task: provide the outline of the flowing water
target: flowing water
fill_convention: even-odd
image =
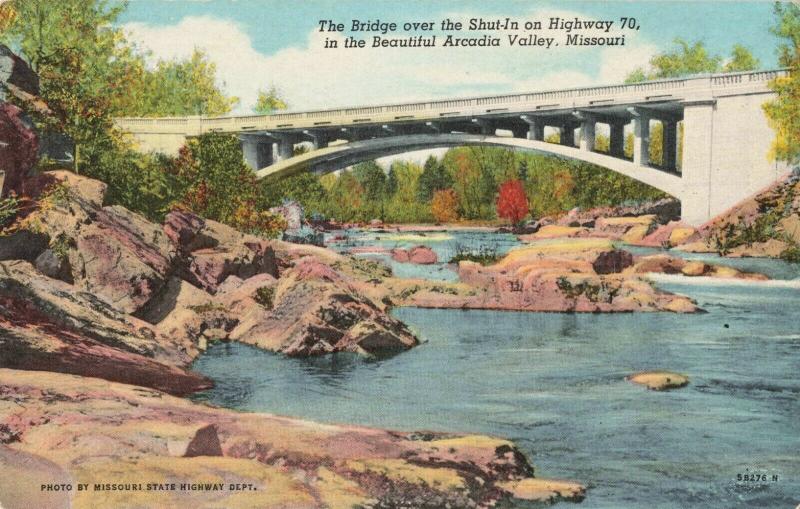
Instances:
[[[425,344],[388,360],[370,361],[343,354],[312,359],[291,359],[237,344],[216,344],[196,362],[194,368],[216,380],[217,387],[196,397],[230,408],[295,416],[328,422],[352,423],[407,430],[425,429],[493,434],[513,439],[535,464],[538,476],[576,479],[590,486],[583,508],[793,508],[800,503],[800,339],[800,281],[797,266],[766,260],[721,260],[733,266],[761,270],[783,281],[747,283],[677,277],[657,277],[659,287],[695,298],[708,313],[688,315],[666,313],[618,314],[576,314],[446,310],[396,309],[394,315],[412,327]],[[627,374],[649,369],[666,369],[690,375],[690,386],[670,392],[652,392],[623,380]],[[513,247],[513,237],[494,234],[451,234],[461,241],[496,242],[501,253]],[[445,256],[448,240],[424,242]],[[445,266],[406,270],[415,277]],[[754,474],[764,474],[766,480],[745,481]]]

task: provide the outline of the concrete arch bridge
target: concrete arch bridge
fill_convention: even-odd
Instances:
[[[768,159],[774,134],[761,107],[775,96],[767,84],[787,71],[778,70],[697,76],[652,82],[389,105],[382,105],[257,116],[116,119],[117,126],[134,135],[140,150],[176,153],[188,137],[214,132],[238,134],[246,161],[260,177],[289,175],[305,169],[320,173],[334,171],[361,161],[421,149],[472,145],[495,146],[534,151],[589,162],[635,179],[680,199],[682,219],[691,224],[699,225],[780,178],[789,169]],[[649,162],[650,132],[658,122],[662,127],[662,161],[657,165]],[[600,131],[610,139],[608,151],[598,151],[595,142]],[[626,135],[633,134],[633,158],[627,158],[623,152]],[[296,144],[310,144],[313,150],[294,156]],[[559,143],[544,142],[547,132],[559,132]],[[678,125],[683,125],[683,139],[679,140]]]

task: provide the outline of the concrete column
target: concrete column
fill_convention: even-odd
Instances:
[[[565,122],[560,128],[560,144],[563,145],[573,147],[575,146],[574,132],[575,128],[574,124],[570,122]]]
[[[581,124],[580,139],[580,149],[584,151],[594,151],[595,145],[596,120],[590,116],[584,114],[584,118]]]
[[[245,161],[253,170],[259,170],[272,164],[272,144],[269,138],[262,136],[252,136],[248,135],[241,138],[241,144]]]
[[[714,128],[714,100],[684,104],[684,142],[681,178],[683,183],[683,191],[680,197],[681,203],[681,216],[684,221],[693,225],[699,225],[710,219],[712,215],[711,204],[711,195],[712,151]]]
[[[677,122],[673,120],[662,121],[662,165],[665,169],[672,170],[676,170],[677,144]]]
[[[514,126],[510,129],[512,132],[514,138],[520,138],[524,139],[528,137],[529,130],[527,126],[521,126],[517,125],[519,126]]]
[[[638,111],[636,116],[633,119],[634,140],[633,155],[633,162],[638,165],[645,166],[649,164],[649,118],[643,111]]]
[[[311,142],[314,151],[315,150],[327,147],[329,141],[327,134],[321,131],[316,131],[304,130],[303,133]]]
[[[624,158],[624,152],[625,136],[624,132],[625,124],[623,121],[617,121],[609,124],[610,128],[610,138],[609,155],[619,158]]]
[[[520,118],[528,124],[528,131],[526,136],[528,140],[543,141],[544,139],[544,129],[545,125],[542,119],[538,118],[528,115],[521,115]]]
[[[480,129],[481,134],[487,136],[494,136],[496,133],[496,127],[492,121],[483,119],[479,119],[475,118],[477,119],[472,119],[472,123],[478,125]]]
[[[294,144],[291,139],[287,138],[279,140],[277,144],[278,148],[277,153],[277,159],[278,161],[287,159],[292,157],[293,155]]]

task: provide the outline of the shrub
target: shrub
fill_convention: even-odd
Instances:
[[[529,213],[529,208],[527,196],[522,182],[518,180],[508,180],[500,188],[497,204],[497,213],[499,217],[506,219],[513,225],[519,224],[524,217]]]
[[[1,229],[11,223],[19,211],[19,200],[14,196],[10,196],[6,198],[0,199],[0,229]]]
[[[440,223],[452,222],[458,220],[458,198],[453,188],[434,191],[431,203],[431,212],[436,221]]]

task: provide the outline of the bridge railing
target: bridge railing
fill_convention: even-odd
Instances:
[[[766,83],[778,77],[787,75],[787,69],[717,74],[625,84],[620,84],[479,97],[330,109],[313,111],[209,118],[201,117],[169,118],[117,118],[117,125],[126,130],[136,133],[181,133],[193,135],[209,132],[245,132],[249,130],[273,130],[322,127],[326,125],[343,125],[361,122],[424,119],[489,112],[505,109],[554,109],[570,107],[564,100],[592,104],[591,98],[603,99],[613,97],[620,100],[644,100],[650,95],[662,93],[666,97],[670,91],[684,94],[703,91],[713,95],[716,91],[746,87],[765,87]]]

